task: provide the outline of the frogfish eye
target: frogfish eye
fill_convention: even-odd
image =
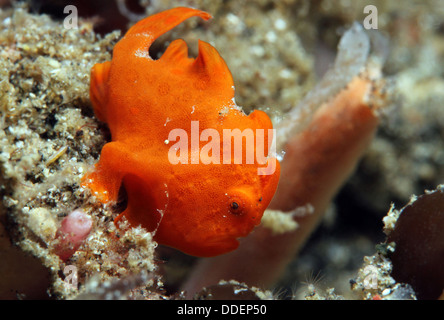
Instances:
[[[228,200],[228,209],[231,214],[238,216],[242,215],[246,209],[246,203],[245,199],[241,199],[243,198],[236,195],[234,196],[230,196]]]
[[[252,200],[252,196],[248,194],[249,190],[244,190],[241,188],[233,188],[226,193],[226,206],[227,210],[232,216],[239,217],[243,216],[244,217],[250,216],[250,215],[255,213],[254,207],[255,208],[257,207],[253,205],[257,202]]]
[[[240,212],[239,208],[239,204],[237,202],[233,201],[232,203],[231,201],[230,207],[230,211],[233,213],[238,213],[239,210]]]

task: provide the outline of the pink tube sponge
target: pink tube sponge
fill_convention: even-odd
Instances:
[[[80,209],[76,209],[63,219],[60,227],[57,231],[56,236],[57,243],[54,249],[55,253],[64,261],[68,259],[75,253],[82,243],[86,238],[90,232],[92,228],[92,220],[90,216]]]

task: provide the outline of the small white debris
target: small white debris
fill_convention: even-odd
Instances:
[[[151,60],[153,60],[149,54],[148,50],[144,49],[144,50],[139,49],[135,52],[135,56],[141,58],[145,58]]]
[[[276,33],[272,31],[268,31],[265,36],[266,41],[272,43],[276,42],[277,38],[277,37]]]
[[[279,76],[284,79],[290,79],[292,75],[292,74],[291,70],[287,69],[283,69],[279,72]]]
[[[254,45],[249,48],[251,54],[258,57],[263,57],[265,54],[265,50],[262,46],[256,45]]]
[[[286,29],[287,25],[286,21],[282,19],[277,19],[274,24],[275,29],[281,31]]]
[[[381,296],[386,296],[390,294],[391,293],[391,289],[387,288],[383,290],[381,294],[383,295]]]

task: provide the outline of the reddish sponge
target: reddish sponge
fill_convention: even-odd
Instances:
[[[63,220],[60,227],[57,231],[56,238],[58,242],[54,249],[55,253],[64,261],[68,260],[77,250],[86,238],[90,232],[92,228],[92,220],[90,216],[83,211],[79,209],[73,211],[67,216]]]

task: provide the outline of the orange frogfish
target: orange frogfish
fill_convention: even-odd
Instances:
[[[207,20],[211,17],[208,13],[194,9],[179,7],[156,14],[136,23],[114,47],[112,60],[93,66],[91,73],[90,95],[96,117],[107,124],[111,133],[111,141],[103,147],[100,158],[93,171],[82,180],[102,202],[117,201],[121,186],[127,191],[127,206],[115,221],[125,217],[131,226],[141,226],[151,232],[158,243],[176,248],[188,254],[198,256],[215,256],[235,249],[239,246],[238,238],[247,236],[260,221],[276,190],[280,171],[279,163],[270,153],[274,139],[271,120],[264,112],[255,110],[247,116],[235,103],[233,79],[227,66],[214,47],[202,41],[198,43],[199,54],[196,58],[189,58],[186,43],[181,39],[173,41],[159,59],[155,60],[149,56],[150,45],[160,36],[190,17],[197,16]]]

